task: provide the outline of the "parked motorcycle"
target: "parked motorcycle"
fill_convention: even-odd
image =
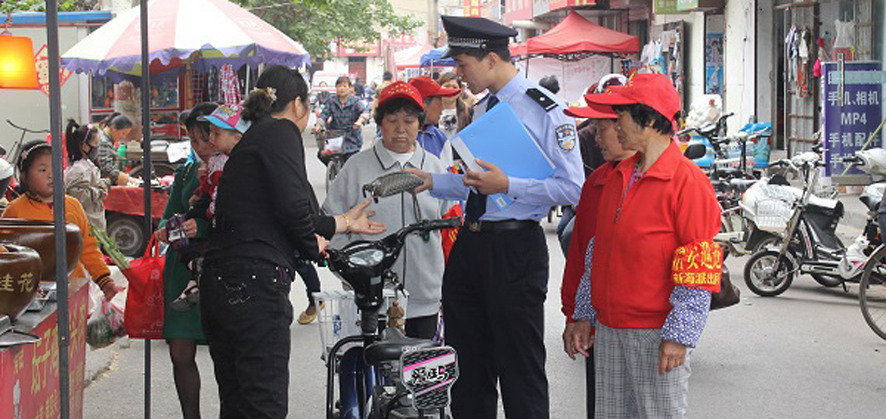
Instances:
[[[874,181],[859,198],[870,210],[863,234],[848,249],[836,235],[836,228],[844,213],[843,205],[838,201],[815,197],[812,192],[818,175],[817,168],[825,166],[816,153],[806,153],[795,159],[806,180],[800,197],[792,202],[792,211],[783,234],[776,247],[768,246],[756,252],[746,263],[744,273],[746,283],[751,290],[760,296],[776,296],[788,289],[797,273],[809,274],[822,285],[831,287],[850,282],[858,282],[870,252],[879,241],[876,213],[886,182],[886,153],[881,148],[856,152],[855,156],[843,160],[857,165],[863,171],[871,175]],[[793,196],[793,191],[788,189],[787,193]]]

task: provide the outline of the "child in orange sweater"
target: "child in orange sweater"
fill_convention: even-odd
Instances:
[[[35,140],[23,145],[17,164],[24,193],[8,205],[2,215],[3,218],[20,218],[47,221],[53,221],[53,187],[51,153],[51,145],[45,141]],[[76,198],[65,195],[65,214],[66,222],[78,226],[82,234],[83,248],[79,265],[74,269],[73,276],[84,276],[84,268],[110,301],[118,291],[110,275],[110,271],[100,251],[95,237],[91,236],[90,226],[82,206]]]

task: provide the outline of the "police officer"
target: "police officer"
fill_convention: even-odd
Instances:
[[[466,224],[461,230],[450,255],[443,282],[443,311],[446,322],[446,341],[458,351],[461,376],[452,389],[452,411],[455,418],[495,418],[497,411],[497,384],[501,387],[505,413],[508,418],[549,418],[548,382],[545,375],[544,310],[549,273],[549,259],[545,236],[539,222],[554,205],[577,204],[584,178],[574,122],[563,113],[564,104],[548,91],[528,80],[510,63],[509,38],[516,35],[516,31],[486,19],[443,16],[442,20],[449,39],[449,49],[445,55],[454,58],[461,78],[475,94],[488,89],[490,93],[475,107],[474,118],[482,118],[484,113],[502,101],[509,104],[537,143],[555,165],[555,174],[544,180],[510,177],[494,165],[477,161],[486,171],[469,171],[464,175],[416,173],[426,181],[418,190],[430,189],[436,197],[453,200],[466,200]],[[513,202],[500,210],[487,196],[504,192]]]

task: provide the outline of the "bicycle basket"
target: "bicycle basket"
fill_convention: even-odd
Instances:
[[[349,336],[357,336],[361,334],[360,321],[360,310],[357,308],[353,291],[335,290],[314,293],[313,295],[319,307],[318,314],[318,319],[321,348],[321,359],[327,360],[329,352],[338,341]],[[391,289],[385,289],[383,293],[384,302],[379,312],[379,318],[385,318],[388,309],[394,301],[398,301],[404,312],[408,313],[408,295],[406,291],[401,292]]]
[[[793,212],[792,203],[779,199],[768,199],[757,202],[755,211],[756,215],[755,222],[757,226],[760,230],[771,232],[781,233],[787,228],[787,224],[791,217]]]
[[[329,130],[317,137],[318,149],[330,152],[342,152],[344,143],[345,130]]]

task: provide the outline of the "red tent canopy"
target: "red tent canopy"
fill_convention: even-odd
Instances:
[[[515,44],[510,47],[511,55],[518,56],[548,54],[552,55],[561,54],[588,53],[608,53],[623,54],[640,52],[640,46],[638,37],[615,31],[592,23],[572,10],[564,20],[544,34],[531,38],[524,44]]]

